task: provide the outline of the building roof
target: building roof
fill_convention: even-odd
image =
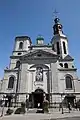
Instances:
[[[17,40],[26,40],[26,39],[30,41],[30,43],[32,43],[31,38],[28,36],[18,36],[14,39]]]
[[[60,60],[62,61],[73,61],[74,59],[69,55],[68,55],[63,59]]]
[[[44,38],[42,36],[38,36],[36,40],[44,40]]]

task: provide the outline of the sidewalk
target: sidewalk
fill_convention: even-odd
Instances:
[[[69,112],[67,110],[63,115],[61,111],[59,112],[58,110],[57,112],[47,113],[49,114],[35,113],[27,113],[26,111],[26,114],[19,115],[15,115],[13,114],[9,116],[6,116],[0,117],[1,120],[47,120],[61,118],[72,117],[76,117],[76,116],[80,117],[80,111],[71,111],[71,113],[67,113]]]

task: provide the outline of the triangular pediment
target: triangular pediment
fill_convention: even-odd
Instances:
[[[57,58],[57,57],[56,53],[52,50],[32,50],[30,51],[26,54],[22,56],[23,59],[27,59],[30,58],[34,59],[41,58],[39,59],[44,58],[53,58],[51,57],[56,58]]]
[[[68,55],[63,59],[66,60],[75,60],[69,55]]]
[[[73,61],[74,59],[69,55],[68,55],[63,59],[60,60],[62,61]]]

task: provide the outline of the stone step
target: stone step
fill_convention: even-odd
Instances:
[[[28,109],[27,113],[36,113],[37,111],[37,109],[33,108],[35,109]]]

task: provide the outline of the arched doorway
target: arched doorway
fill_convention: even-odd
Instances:
[[[34,103],[34,108],[39,108],[37,107],[42,108],[44,98],[43,93],[44,93],[42,89],[38,89],[34,91],[36,92],[33,93]],[[39,105],[39,106],[38,107],[38,105]]]

